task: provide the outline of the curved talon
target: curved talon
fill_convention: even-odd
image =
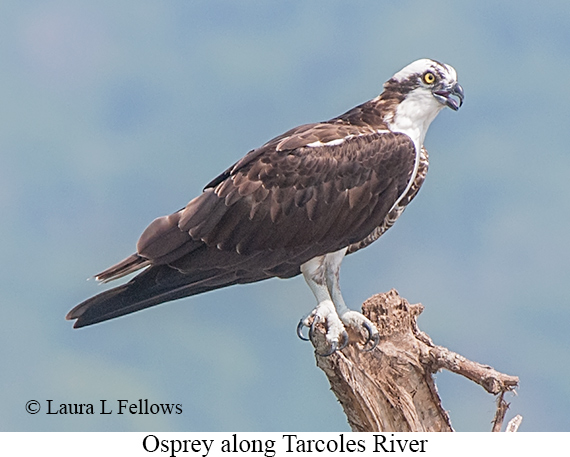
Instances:
[[[339,351],[343,349],[348,345],[349,341],[349,337],[347,332],[345,331],[347,330],[343,330],[342,336],[343,338],[343,342],[339,348],[336,350],[340,350]]]
[[[365,352],[369,352],[376,348],[376,347],[379,343],[380,338],[379,334],[375,334],[372,338],[373,343],[371,347],[368,349],[364,349]]]
[[[302,332],[303,330],[304,324],[303,319],[301,319],[298,324],[296,329],[298,337],[302,340],[304,341],[308,341],[310,340],[309,337],[305,337]]]
[[[372,346],[368,349],[363,349],[367,352],[371,351],[378,345],[380,337],[378,333],[374,333],[372,328],[368,322],[363,322],[363,326],[367,329],[368,333],[368,337],[363,346],[364,347],[371,341],[373,342]]]
[[[373,333],[373,331],[369,323],[365,321],[362,324],[366,329],[368,332],[368,336],[366,340],[363,345],[364,346],[365,346],[371,341]]]
[[[316,324],[319,320],[319,318],[317,314],[316,313],[311,324],[308,335],[311,342],[313,341],[313,337],[315,333],[315,326]]]
[[[338,343],[335,341],[333,341],[330,349],[328,352],[322,354],[317,352],[316,354],[319,356],[323,357],[327,357],[331,355],[337,351],[338,347]]]

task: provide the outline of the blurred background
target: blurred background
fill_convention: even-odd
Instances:
[[[180,209],[212,178],[250,150],[297,124],[329,119],[379,94],[386,79],[416,58],[429,57],[454,65],[467,95],[460,112],[443,111],[433,124],[425,142],[430,154],[430,172],[421,193],[398,222],[378,243],[343,261],[342,292],[353,309],[373,294],[395,288],[408,300],[426,305],[419,326],[439,344],[521,379],[518,395],[507,395],[512,407],[507,416],[524,415],[521,431],[570,431],[569,238],[570,157],[567,138],[570,115],[570,2],[492,1],[272,1],[30,0],[4,0],[0,5],[0,356],[0,431],[349,431],[346,420],[321,371],[315,367],[312,347],[295,337],[296,322],[314,306],[314,298],[301,278],[238,286],[179,301],[77,331],[63,317],[73,305],[107,288],[88,278],[134,252],[137,237],[154,218]],[[489,431],[496,403],[481,387],[450,373],[439,373],[436,382],[457,431]],[[182,415],[45,415],[48,398],[55,404],[147,399],[152,403],[181,403]],[[27,415],[24,404],[34,398],[44,407],[38,415]]]

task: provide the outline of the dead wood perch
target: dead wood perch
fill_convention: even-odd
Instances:
[[[493,430],[500,430],[507,407],[503,394],[516,388],[519,381],[517,377],[500,373],[488,366],[473,362],[443,347],[434,345],[431,339],[417,327],[417,318],[424,308],[421,304],[410,305],[396,290],[373,296],[362,305],[363,312],[377,327],[381,337],[378,347],[370,352],[362,351],[364,335],[350,334],[351,344],[330,356],[322,357],[317,353],[325,353],[328,347],[323,328],[317,325],[313,343],[315,347],[317,364],[325,373],[329,380],[331,388],[341,403],[353,431],[379,432],[408,431],[453,431],[449,416],[443,408],[432,374],[441,369],[446,369],[466,377],[480,385],[488,392],[499,396],[498,409],[493,425]]]

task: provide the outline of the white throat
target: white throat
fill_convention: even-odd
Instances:
[[[404,101],[399,104],[395,112],[391,118],[384,119],[391,131],[405,134],[411,138],[415,146],[415,157],[414,166],[409,180],[405,189],[391,208],[391,210],[397,207],[402,198],[408,193],[416,178],[419,168],[421,153],[423,147],[423,143],[428,129],[431,123],[444,106],[435,99],[430,91],[422,88],[418,88],[407,95]]]
[[[444,108],[443,104],[439,103],[428,89],[419,88],[409,93],[406,97],[397,107],[393,116],[386,121],[391,131],[396,132],[403,133],[409,136],[416,146],[416,151],[419,151],[423,145],[428,128],[439,112]]]

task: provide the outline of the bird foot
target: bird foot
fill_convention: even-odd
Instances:
[[[363,328],[366,329],[368,336],[363,346],[365,347],[371,342],[371,346],[365,351],[372,351],[377,345],[380,338],[379,334],[374,324],[367,318],[359,312],[351,310],[347,310],[339,316],[331,300],[325,300],[317,305],[305,318],[301,319],[297,327],[297,334],[302,340],[309,341],[313,341],[316,323],[324,323],[326,330],[326,339],[329,344],[329,350],[324,353],[317,355],[324,356],[329,356],[338,350],[342,350],[348,345],[349,339],[348,334],[345,327],[350,327],[358,330]],[[308,338],[304,336],[302,331],[304,326],[309,328]]]

